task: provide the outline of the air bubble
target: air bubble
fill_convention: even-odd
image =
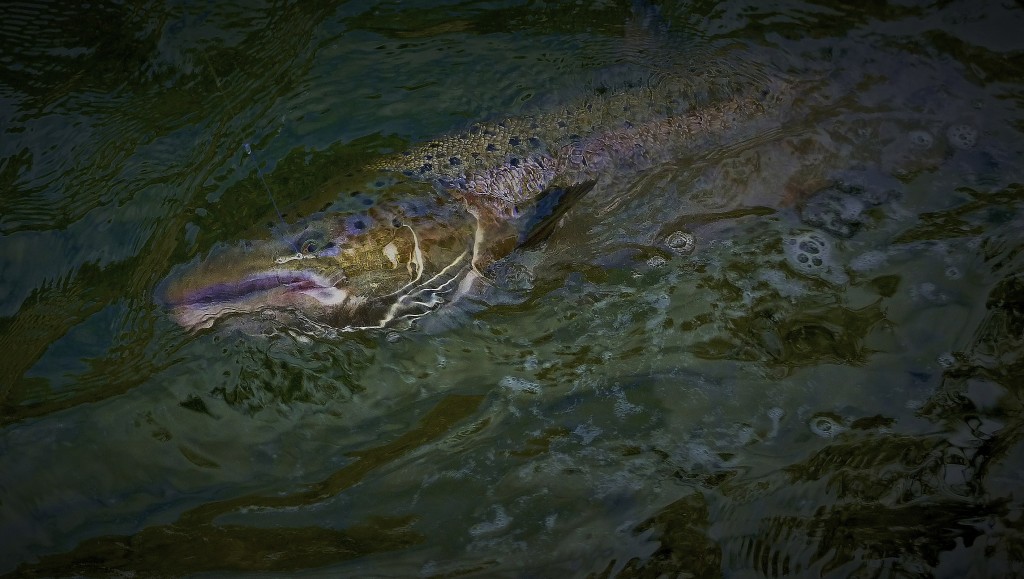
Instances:
[[[926,131],[922,130],[910,131],[908,137],[911,143],[916,147],[922,149],[928,149],[933,145],[934,139],[932,135]]]
[[[811,431],[815,434],[823,438],[834,438],[846,430],[846,427],[841,424],[834,418],[827,416],[815,416],[810,421],[809,426]]]
[[[814,255],[821,253],[822,249],[817,240],[802,240],[798,245],[799,249],[803,252]]]
[[[676,231],[669,235],[665,240],[665,244],[675,253],[682,255],[691,253],[695,247],[695,238],[693,234],[681,231]]]
[[[976,146],[979,135],[977,129],[970,125],[966,124],[956,124],[949,127],[947,131],[947,137],[951,145],[959,149],[970,149]]]

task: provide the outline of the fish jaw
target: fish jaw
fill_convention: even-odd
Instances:
[[[167,309],[174,321],[187,329],[194,330],[209,328],[220,318],[271,310],[289,310],[299,312],[312,319],[321,318],[338,309],[354,306],[358,301],[345,284],[344,270],[329,258],[319,259],[303,259],[299,256],[288,257],[286,248],[280,244],[266,243],[254,250],[250,247],[219,248],[202,261],[195,261],[180,267],[161,283],[156,292],[157,301]]]

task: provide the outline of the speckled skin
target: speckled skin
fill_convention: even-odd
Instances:
[[[162,283],[157,294],[181,325],[191,328],[207,327],[230,314],[259,314],[259,320],[319,334],[333,335],[340,331],[389,327],[406,323],[469,291],[487,265],[513,251],[522,228],[521,210],[546,189],[594,181],[605,175],[642,170],[697,146],[771,110],[779,98],[778,85],[754,82],[715,85],[707,80],[669,77],[654,83],[605,92],[553,111],[471,126],[468,130],[442,137],[352,172],[352,191],[372,183],[376,201],[364,213],[315,215],[284,237],[216,250],[201,263],[185,266]]]
[[[670,78],[653,87],[629,88],[591,98],[554,112],[473,125],[469,130],[430,141],[402,154],[381,160],[373,167],[400,174],[406,179],[432,182],[456,196],[505,216],[514,216],[516,206],[528,202],[550,186],[565,186],[593,179],[612,169],[638,170],[652,165],[708,136],[724,133],[737,124],[763,114],[779,97],[779,86],[748,86],[735,89],[737,93],[715,102],[695,107],[692,83]]]

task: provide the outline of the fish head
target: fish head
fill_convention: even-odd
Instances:
[[[381,327],[399,313],[396,303],[426,303],[416,295],[450,280],[469,265],[474,235],[456,215],[443,216],[398,210],[315,216],[292,230],[290,234],[215,248],[205,257],[176,268],[157,288],[157,299],[179,325],[192,330],[207,328],[225,318],[249,324],[261,320],[293,326],[298,320],[312,326],[342,330],[364,327]]]

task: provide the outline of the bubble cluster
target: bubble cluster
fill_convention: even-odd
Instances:
[[[540,384],[526,379],[512,376],[505,376],[498,382],[500,387],[514,394],[539,394],[541,390]]]
[[[656,255],[647,259],[646,263],[648,267],[655,268],[665,265],[666,261],[663,257]]]
[[[815,232],[809,232],[783,238],[783,248],[786,259],[793,268],[801,273],[818,277],[826,281],[837,283],[844,283],[849,280],[844,271],[835,264],[832,255],[832,246],[825,236]]]
[[[967,124],[954,124],[949,127],[947,131],[947,138],[953,147],[964,150],[973,148],[976,146],[979,134],[976,128]]]
[[[830,252],[828,244],[821,236],[811,233],[788,239],[786,246],[792,250],[786,253],[791,258],[797,268],[813,272],[815,270],[823,267],[826,259]]]

